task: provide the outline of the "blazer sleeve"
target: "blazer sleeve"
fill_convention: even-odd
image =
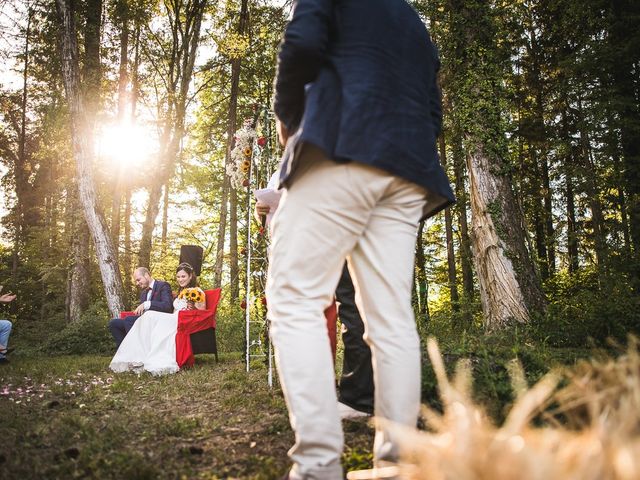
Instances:
[[[300,123],[304,110],[305,85],[315,80],[327,57],[330,30],[333,13],[333,0],[299,0],[294,10],[292,18],[285,31],[278,55],[277,70],[275,81],[274,110],[277,116],[287,128],[291,132],[295,131]]]
[[[173,301],[171,289],[170,285],[166,282],[162,282],[156,281],[159,283],[158,287],[158,291],[153,300],[150,301],[150,306],[149,310],[152,310],[162,312],[169,313],[173,312]]]

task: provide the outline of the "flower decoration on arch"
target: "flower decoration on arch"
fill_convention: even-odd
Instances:
[[[254,147],[254,143],[256,136],[256,132],[252,125],[252,121],[249,119],[244,122],[242,127],[234,134],[234,146],[231,152],[231,161],[226,168],[226,174],[230,177],[233,188],[237,189],[248,186],[247,177],[250,171]]]

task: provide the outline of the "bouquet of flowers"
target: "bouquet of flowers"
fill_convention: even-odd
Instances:
[[[188,302],[199,303],[205,303],[205,297],[204,293],[200,288],[191,288],[185,288],[181,290],[178,296],[179,299],[182,299]]]
[[[253,150],[253,143],[256,136],[256,131],[251,127],[252,120],[245,120],[243,127],[236,132],[234,137],[235,141],[235,145],[231,152],[231,161],[227,166],[226,173],[231,179],[233,187],[237,189],[244,185],[245,177],[249,171],[251,165],[251,161]]]

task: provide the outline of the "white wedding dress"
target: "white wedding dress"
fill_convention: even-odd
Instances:
[[[187,303],[185,299],[176,298],[173,304],[175,313],[166,313],[154,311],[147,311],[139,317],[120,345],[110,364],[110,369],[116,372],[132,371],[138,373],[146,371],[154,375],[162,375],[175,373],[180,370],[176,360],[176,338],[179,310],[187,309]]]

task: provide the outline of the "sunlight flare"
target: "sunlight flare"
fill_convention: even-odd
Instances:
[[[153,154],[157,151],[158,146],[155,132],[148,128],[136,124],[124,123],[104,126],[96,137],[96,150],[99,157],[116,163],[122,166],[128,166],[141,165],[151,159]]]

